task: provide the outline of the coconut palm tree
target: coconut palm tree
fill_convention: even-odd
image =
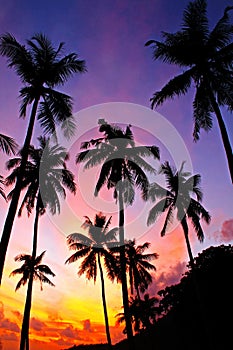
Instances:
[[[150,330],[153,325],[155,324],[157,315],[158,315],[158,307],[154,305],[158,304],[159,300],[155,297],[149,297],[149,294],[146,293],[144,296],[144,299],[140,299],[136,296],[137,297],[131,297],[129,302],[130,308],[130,313],[132,321],[134,325],[134,331],[135,333],[139,333],[143,330]],[[116,315],[117,319],[117,324],[121,324],[125,321],[125,317],[124,313],[119,313]],[[125,329],[122,331],[125,332]]]
[[[29,341],[28,337],[29,329],[30,315],[32,299],[32,295],[33,281],[38,280],[41,285],[41,291],[42,289],[42,284],[46,283],[52,286],[55,286],[46,275],[55,276],[55,275],[47,265],[41,264],[43,258],[45,253],[45,251],[35,258],[30,255],[26,254],[20,254],[15,257],[15,261],[24,262],[21,267],[11,272],[10,276],[13,276],[17,274],[22,274],[21,278],[17,284],[15,290],[16,291],[22,286],[26,285],[28,283],[23,319],[21,331],[20,350],[29,350]]]
[[[50,40],[44,35],[40,33],[33,36],[27,43],[28,47],[19,43],[14,36],[8,33],[0,36],[0,54],[7,58],[9,67],[14,69],[24,86],[20,89],[21,108],[20,106],[20,117],[26,117],[28,106],[32,106],[27,130],[22,150],[22,154],[21,169],[18,175],[15,186],[15,190],[10,203],[4,227],[0,244],[1,255],[0,258],[0,285],[1,282],[5,259],[8,245],[20,195],[22,178],[24,173],[33,132],[36,119],[38,120],[45,134],[54,134],[56,130],[56,125],[60,125],[63,130],[66,137],[70,137],[74,132],[75,123],[72,114],[72,98],[69,96],[56,90],[55,87],[64,85],[67,80],[75,73],[81,73],[86,71],[85,61],[79,59],[77,54],[73,53],[63,56],[64,43],[60,43],[58,48],[54,48]]]
[[[0,134],[0,149],[5,153],[8,155],[13,154],[15,154],[16,150],[18,146],[15,140],[12,138],[6,135],[2,134]],[[6,201],[6,197],[3,189],[0,185],[0,194]],[[3,176],[0,175],[0,184],[5,184]]]
[[[179,170],[176,169],[169,164],[169,162],[166,162],[161,165],[160,173],[165,175],[166,185],[167,183],[167,190],[156,183],[152,183],[147,197],[150,198],[154,201],[159,198],[156,203],[149,212],[147,223],[149,225],[153,224],[161,213],[166,213],[165,221],[161,232],[161,236],[165,235],[169,224],[172,220],[174,215],[175,214],[182,227],[184,234],[186,243],[191,266],[194,267],[194,260],[189,239],[189,232],[188,221],[190,220],[200,242],[204,241],[204,233],[199,220],[203,219],[208,225],[211,219],[210,215],[202,205],[201,203],[203,194],[199,186],[200,184],[201,178],[199,174],[193,175],[184,171],[184,161]],[[196,199],[192,198],[192,194],[196,195]]]
[[[221,112],[220,107],[227,106],[231,112],[233,108],[233,81],[232,77],[233,73],[232,67],[233,59],[233,45],[232,41],[233,33],[233,26],[230,22],[229,11],[233,9],[233,5],[225,8],[223,15],[218,21],[212,30],[210,30],[207,14],[207,0],[196,0],[189,3],[183,14],[183,21],[181,29],[174,33],[162,32],[163,41],[150,40],[144,45],[153,47],[153,58],[170,64],[174,64],[181,68],[182,72],[167,82],[160,91],[155,92],[151,100],[152,109],[164,103],[164,101],[187,93],[191,86],[192,81],[194,82],[195,92],[193,103],[194,131],[193,132],[194,142],[199,139],[201,128],[208,132],[212,127],[212,113],[216,116],[226,154],[229,169],[232,182],[233,182],[233,157],[232,150],[226,126]]]
[[[97,196],[102,187],[106,184],[108,189],[113,189],[113,195],[118,203],[119,213],[120,256],[122,293],[124,310],[126,317],[126,327],[130,350],[133,349],[133,338],[131,320],[129,315],[128,294],[126,274],[125,244],[124,223],[124,207],[126,203],[132,204],[134,200],[134,186],[138,187],[141,191],[144,199],[145,198],[149,184],[145,171],[153,173],[155,172],[154,168],[142,158],[152,156],[156,159],[159,159],[159,149],[155,146],[136,146],[133,134],[131,130],[131,125],[128,125],[125,130],[117,126],[108,123],[103,119],[99,119],[99,131],[105,135],[97,139],[82,143],[81,148],[85,150],[77,154],[76,163],[85,162],[84,170],[102,164],[103,163],[95,189],[95,196]]]
[[[75,194],[76,192],[76,186],[73,175],[66,167],[66,161],[68,157],[67,153],[64,147],[57,145],[52,146],[46,137],[38,137],[39,147],[37,148],[31,146],[29,150],[29,159],[26,164],[24,175],[21,184],[21,190],[25,189],[26,191],[18,212],[18,216],[20,217],[25,206],[29,217],[34,207],[36,207],[34,223],[33,248],[32,256],[35,258],[36,254],[38,231],[38,227],[39,217],[44,214],[47,207],[53,215],[60,212],[60,203],[59,196],[65,198],[66,194],[65,188]],[[14,169],[5,181],[6,185],[9,186],[15,183],[21,168],[22,156],[22,149],[19,157],[11,159],[7,162],[7,169],[9,170]],[[9,193],[8,198],[12,198],[15,188]]]
[[[133,295],[134,288],[138,299],[140,299],[140,292],[144,293],[145,291],[152,282],[152,277],[149,271],[156,271],[156,267],[149,261],[159,258],[157,253],[152,253],[144,254],[144,251],[150,247],[150,242],[145,242],[144,244],[136,246],[135,238],[134,240],[130,240],[126,242],[125,248],[126,258],[126,263],[128,267],[129,278],[129,282],[131,289],[131,294]]]
[[[78,274],[80,276],[85,273],[88,280],[93,279],[96,283],[97,273],[97,266],[98,264],[101,282],[102,298],[105,322],[107,340],[109,348],[112,348],[109,326],[105,290],[105,286],[103,270],[101,262],[101,258],[103,258],[108,277],[113,281],[116,275],[116,269],[117,267],[114,256],[109,249],[110,246],[115,243],[118,230],[116,227],[109,230],[109,226],[111,222],[111,216],[107,221],[105,216],[101,213],[95,215],[94,224],[87,215],[85,217],[85,221],[82,227],[88,230],[89,237],[86,236],[80,233],[76,233],[70,234],[67,238],[67,243],[70,249],[76,250],[77,251],[66,260],[66,263],[72,263],[81,258],[84,258],[80,266]]]
[[[27,161],[24,176],[21,183],[22,189],[26,189],[18,214],[20,217],[25,206],[29,217],[32,211],[35,206],[35,212],[33,238],[33,246],[31,259],[35,261],[37,252],[38,232],[39,219],[45,212],[47,208],[49,209],[52,214],[60,213],[60,206],[59,195],[65,197],[66,195],[65,188],[68,188],[72,193],[76,193],[76,187],[73,175],[66,167],[65,161],[67,158],[67,151],[62,147],[57,145],[51,146],[47,138],[43,137],[38,137],[39,148],[30,147],[29,152],[29,158]],[[5,180],[7,186],[11,185],[16,181],[20,167],[22,157],[18,157],[9,160],[7,163],[7,169],[9,170],[13,169],[12,173]],[[20,350],[24,350],[25,345],[28,343],[28,332],[24,330],[21,335],[21,341]],[[15,189],[14,189],[9,193],[8,197],[11,198]],[[30,317],[30,313],[27,312],[25,317]],[[30,283],[30,288],[32,288],[33,278]],[[29,320],[24,323],[27,324]],[[21,149],[20,156],[22,151]]]

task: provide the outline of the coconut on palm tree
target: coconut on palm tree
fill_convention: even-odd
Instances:
[[[56,126],[60,125],[63,130],[66,137],[70,137],[74,132],[75,125],[72,113],[72,98],[68,95],[61,92],[55,89],[56,87],[63,86],[70,77],[75,73],[81,73],[86,71],[85,61],[79,59],[77,54],[73,53],[62,56],[64,48],[64,43],[60,43],[58,47],[54,48],[51,41],[44,35],[40,33],[36,34],[29,40],[27,40],[27,47],[19,43],[14,36],[8,33],[0,36],[0,55],[7,57],[8,66],[14,69],[22,82],[23,86],[20,90],[20,97],[21,101],[20,112],[20,117],[26,117],[28,107],[31,106],[31,111],[27,130],[22,150],[22,160],[20,166],[20,171],[17,177],[14,193],[11,200],[8,211],[3,230],[0,246],[1,253],[0,258],[0,285],[1,281],[6,254],[20,195],[22,178],[23,178],[34,128],[37,119],[45,134],[54,134],[56,130]]]
[[[30,147],[29,152],[29,159],[27,160],[24,175],[21,182],[21,189],[26,190],[18,213],[20,217],[25,206],[29,216],[35,206],[35,212],[33,236],[33,243],[32,254],[29,258],[33,261],[36,261],[38,234],[39,217],[44,214],[47,208],[54,214],[60,211],[60,206],[59,195],[65,197],[66,193],[64,188],[68,188],[71,192],[75,193],[76,189],[73,175],[66,167],[65,161],[67,157],[67,151],[62,147],[57,145],[51,146],[47,139],[44,137],[39,137],[39,148]],[[24,318],[21,335],[20,350],[24,350],[26,345],[28,342],[28,328],[30,316],[31,302],[32,298],[30,295],[27,300],[27,306]],[[22,157],[18,157],[9,160],[7,163],[8,170],[13,169],[12,173],[6,178],[6,185],[11,185],[16,181],[20,168]],[[32,295],[33,279],[33,275],[29,281],[28,293]],[[8,196],[11,198],[15,189],[13,189]],[[43,165],[41,164],[43,160]]]
[[[155,146],[136,146],[133,134],[131,130],[131,125],[128,125],[125,130],[117,126],[108,123],[103,119],[99,119],[99,131],[103,133],[103,137],[83,143],[80,148],[85,150],[77,154],[76,163],[85,162],[84,170],[91,167],[98,166],[102,163],[101,169],[95,189],[95,195],[97,196],[102,187],[106,185],[108,189],[113,189],[113,196],[118,203],[119,213],[120,256],[122,293],[124,310],[126,317],[126,327],[130,350],[133,349],[133,337],[131,321],[129,313],[128,296],[126,273],[125,240],[124,226],[125,204],[133,204],[135,192],[134,189],[135,187],[139,188],[144,198],[146,198],[149,183],[145,172],[155,173],[154,168],[146,161],[142,158],[151,156],[156,159],[159,159],[159,149]]]
[[[15,290],[17,291],[20,287],[26,285],[28,282],[28,285],[24,310],[22,326],[21,331],[20,350],[29,350],[29,336],[28,338],[29,329],[30,315],[32,299],[32,295],[33,281],[38,280],[41,285],[41,291],[43,283],[46,283],[52,286],[55,286],[46,275],[55,276],[55,275],[47,265],[41,264],[43,258],[45,253],[45,251],[38,256],[34,258],[30,255],[24,254],[20,254],[15,257],[15,261],[23,262],[23,265],[19,268],[11,272],[10,276],[13,276],[17,274],[23,274],[16,286]]]
[[[223,15],[218,21],[212,30],[210,30],[207,14],[207,0],[196,0],[189,3],[183,14],[183,21],[181,29],[174,33],[162,32],[162,41],[154,40],[150,40],[144,45],[153,47],[153,58],[179,67],[183,70],[180,74],[174,77],[159,91],[155,92],[151,100],[151,104],[152,108],[163,104],[165,100],[171,99],[175,96],[186,94],[194,82],[195,92],[193,103],[194,128],[193,135],[195,142],[199,139],[201,129],[208,131],[213,127],[212,114],[216,116],[221,136],[226,155],[231,178],[233,183],[233,158],[232,149],[220,107],[226,106],[231,112],[233,108],[233,72],[232,68],[233,60],[233,26],[230,21],[229,11],[233,9],[233,6],[226,7]]]
[[[108,229],[111,222],[111,216],[107,221],[105,215],[99,213],[95,215],[95,221],[93,223],[88,216],[85,216],[85,221],[82,227],[88,230],[89,237],[80,233],[72,233],[67,238],[67,243],[70,250],[75,250],[77,251],[66,260],[66,263],[72,263],[83,257],[78,273],[79,277],[85,273],[88,280],[93,279],[95,283],[97,276],[97,270],[99,269],[101,284],[102,298],[104,313],[106,331],[107,341],[110,349],[112,346],[109,325],[105,292],[105,288],[104,275],[101,260],[103,258],[108,277],[112,280],[115,278],[117,265],[116,264],[114,256],[109,249],[110,246],[116,242],[116,235],[119,229],[117,228]]]
[[[201,204],[203,194],[199,185],[200,185],[201,178],[199,174],[193,175],[188,172],[184,171],[184,161],[179,170],[169,164],[169,162],[166,162],[161,165],[160,173],[165,175],[165,177],[167,188],[162,187],[156,183],[151,184],[147,197],[152,199],[152,201],[156,201],[156,203],[149,212],[147,223],[149,225],[153,224],[162,213],[166,213],[165,221],[160,235],[163,236],[167,233],[169,223],[173,220],[175,215],[182,227],[184,234],[188,252],[190,263],[194,267],[194,260],[189,239],[189,231],[188,220],[192,223],[193,228],[197,235],[198,239],[201,243],[204,239],[204,233],[200,223],[203,219],[208,225],[211,219],[210,215],[206,209]],[[196,195],[196,200],[191,196]]]
[[[133,240],[126,241],[125,250],[126,256],[127,268],[129,276],[129,283],[131,288],[131,292],[132,296],[135,288],[137,298],[140,299],[140,292],[144,293],[145,291],[152,282],[152,277],[149,271],[156,271],[156,267],[149,262],[158,258],[158,253],[152,253],[144,254],[144,251],[150,247],[150,242],[145,242],[144,244],[136,246],[135,239]]]

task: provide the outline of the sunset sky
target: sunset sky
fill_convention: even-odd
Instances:
[[[81,142],[98,136],[97,123],[99,118],[104,118],[109,122],[124,125],[131,124],[137,143],[148,145],[157,144],[161,151],[161,161],[170,160],[179,166],[182,160],[186,160],[187,169],[202,176],[203,204],[210,213],[213,220],[209,226],[203,225],[205,232],[205,243],[199,243],[194,233],[190,231],[191,244],[195,255],[212,245],[233,243],[233,193],[224,151],[215,119],[212,131],[207,134],[202,131],[200,141],[194,143],[192,139],[192,107],[193,89],[185,96],[167,102],[155,112],[150,110],[150,97],[174,75],[178,73],[179,69],[152,60],[152,50],[144,45],[148,39],[161,39],[161,31],[174,32],[178,30],[182,20],[182,13],[189,1],[157,0],[100,0],[38,1],[0,0],[0,34],[9,32],[22,43],[38,32],[46,34],[57,47],[60,42],[65,42],[64,53],[75,52],[86,61],[88,72],[81,75],[75,75],[61,90],[71,95],[74,100],[73,112],[78,125],[74,139],[67,143],[61,136],[61,142],[70,152],[69,166],[74,173],[78,187],[77,196],[68,195],[60,216],[52,217],[49,213],[41,218],[39,225],[38,255],[46,249],[44,261],[56,275],[52,280],[56,287],[45,285],[42,292],[39,284],[34,283],[30,330],[31,350],[47,349],[56,350],[70,347],[74,344],[106,342],[101,297],[101,291],[98,276],[96,283],[77,276],[78,264],[64,265],[65,261],[71,254],[66,245],[66,236],[73,232],[84,232],[80,227],[85,214],[92,218],[100,210],[108,216],[113,216],[112,227],[117,225],[117,208],[111,194],[102,191],[99,198],[94,198],[93,191],[99,169],[85,170],[75,165],[75,157]],[[182,230],[174,223],[166,237],[160,238],[161,217],[153,227],[146,227],[146,219],[151,203],[144,204],[138,195],[135,204],[126,210],[126,238],[136,238],[136,244],[151,242],[150,252],[158,252],[159,258],[154,262],[157,268],[153,284],[148,291],[152,295],[165,286],[178,281],[188,261]],[[0,294],[0,349],[13,350],[18,347],[26,287],[14,292],[19,276],[9,278],[9,273],[20,265],[13,260],[18,253],[31,253],[32,243],[33,213],[30,218],[25,214],[15,221],[9,247]],[[8,68],[4,57],[0,57],[0,132],[14,137],[18,144],[22,145],[28,120],[19,119],[19,91],[21,84],[14,71]],[[113,344],[124,338],[121,328],[115,326],[115,315],[121,311],[121,286],[106,280],[106,290],[111,333]],[[231,4],[229,0],[210,0],[208,10],[211,27],[222,15],[225,7]],[[232,115],[223,110],[230,139],[233,145]],[[2,230],[8,206],[0,197],[0,229]],[[6,176],[5,163],[9,158],[1,153],[0,175]],[[41,130],[37,127],[34,131],[34,145]]]

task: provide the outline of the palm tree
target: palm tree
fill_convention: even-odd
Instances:
[[[229,15],[229,11],[233,9],[233,5],[225,8],[224,13],[215,26],[210,32],[207,14],[207,0],[196,0],[189,3],[183,14],[183,21],[181,29],[173,34],[165,32],[162,33],[163,41],[150,40],[144,45],[153,47],[153,58],[170,64],[174,64],[183,69],[181,73],[173,78],[159,91],[155,92],[151,100],[151,104],[152,108],[159,106],[167,99],[172,99],[175,95],[179,96],[187,93],[193,80],[196,91],[193,104],[194,127],[193,136],[195,142],[199,139],[201,128],[208,132],[212,127],[212,112],[216,115],[217,120],[226,154],[231,178],[233,183],[233,158],[232,149],[225,124],[220,109],[221,106],[227,106],[231,112],[233,108],[233,84],[232,80],[233,46],[232,40],[233,32],[233,26],[230,22]]]
[[[109,348],[112,348],[109,326],[105,292],[105,287],[103,270],[101,262],[101,257],[104,257],[104,262],[108,277],[113,281],[116,274],[116,265],[114,257],[110,250],[108,249],[116,240],[116,233],[118,232],[118,228],[108,229],[111,222],[111,216],[106,222],[106,217],[102,213],[95,214],[94,224],[87,215],[86,219],[82,227],[88,230],[89,237],[86,236],[80,233],[73,233],[68,236],[67,241],[69,248],[77,251],[66,260],[66,263],[71,263],[76,261],[81,258],[84,258],[79,269],[78,275],[80,276],[85,273],[88,280],[93,279],[96,283],[97,273],[97,263],[99,269],[101,281],[102,298],[104,313],[106,332],[107,340]]]
[[[158,307],[154,306],[160,301],[155,297],[149,297],[149,294],[146,293],[143,299],[137,297],[131,297],[130,300],[129,305],[131,318],[134,325],[134,329],[135,333],[140,333],[141,330],[150,330],[153,325],[155,324],[157,315],[158,315]],[[124,313],[119,313],[116,315],[117,319],[117,324],[120,324],[125,321],[125,317]],[[125,329],[122,331],[125,332]]]
[[[18,146],[14,139],[6,135],[2,134],[0,134],[0,149],[5,153],[8,155],[13,154],[15,154],[16,150]],[[0,194],[6,201],[6,197],[3,189],[0,185]],[[5,182],[3,176],[0,175],[0,184],[3,184],[4,186]]]
[[[194,260],[189,239],[189,235],[188,220],[190,220],[200,242],[204,241],[204,233],[200,224],[200,220],[203,219],[208,225],[211,219],[210,215],[201,204],[203,194],[199,186],[200,184],[201,178],[199,174],[193,175],[184,171],[184,161],[178,171],[168,163],[170,162],[166,162],[161,166],[160,173],[165,175],[167,190],[155,183],[151,184],[148,196],[150,198],[154,201],[156,197],[159,199],[149,212],[147,223],[149,225],[153,224],[161,213],[166,213],[165,221],[161,232],[161,236],[164,236],[167,230],[169,222],[171,222],[175,213],[177,218],[181,225],[184,233],[186,243],[191,266],[194,267]],[[192,194],[196,195],[196,199],[192,198]]]
[[[23,84],[23,86],[20,91],[21,104],[20,111],[20,117],[26,116],[28,106],[32,105],[28,126],[22,150],[22,158],[20,171],[17,177],[14,193],[10,203],[4,227],[0,244],[1,255],[0,258],[0,285],[1,282],[5,259],[8,245],[20,195],[22,178],[25,170],[28,154],[33,132],[35,121],[37,119],[46,134],[54,133],[57,124],[61,125],[66,137],[70,137],[74,132],[75,123],[72,114],[72,100],[70,96],[55,90],[55,86],[62,86],[75,73],[81,73],[86,71],[85,61],[79,59],[77,54],[71,53],[62,57],[64,43],[60,43],[58,48],[54,48],[50,40],[44,35],[40,33],[34,35],[31,39],[27,41],[28,48],[18,42],[11,34],[7,33],[0,37],[0,54],[7,57],[8,61],[8,66],[15,69]]]
[[[41,285],[41,291],[42,289],[42,284],[46,283],[52,286],[55,286],[46,275],[50,275],[54,277],[55,275],[47,265],[41,264],[45,251],[35,258],[30,255],[24,254],[17,255],[14,260],[20,262],[24,261],[23,265],[19,268],[11,272],[10,276],[13,276],[17,274],[22,274],[21,278],[17,284],[15,290],[16,291],[22,286],[28,283],[28,285],[24,310],[23,320],[22,324],[21,333],[20,350],[29,350],[29,342],[28,337],[29,329],[30,315],[32,299],[32,295],[33,281],[38,280]]]
[[[126,131],[117,126],[109,124],[103,119],[99,119],[99,131],[105,134],[103,137],[83,143],[80,148],[85,150],[77,154],[76,163],[86,162],[84,169],[96,166],[103,162],[103,163],[95,189],[95,196],[97,196],[101,188],[106,184],[108,189],[113,189],[113,197],[118,201],[119,215],[120,256],[122,293],[124,310],[126,317],[126,327],[130,350],[133,349],[133,338],[131,321],[129,313],[128,296],[126,273],[124,222],[124,207],[125,203],[132,204],[134,199],[134,186],[138,187],[141,191],[144,199],[146,196],[147,190],[149,185],[147,177],[144,170],[153,173],[155,172],[154,168],[142,158],[152,156],[156,159],[159,159],[159,149],[155,146],[135,146],[134,136],[131,130],[131,125],[127,125]]]
[[[66,197],[65,187],[75,194],[76,192],[76,186],[73,175],[66,167],[66,161],[68,157],[66,149],[58,145],[54,145],[52,146],[46,137],[38,137],[39,145],[38,149],[30,145],[29,154],[29,159],[26,164],[24,175],[21,184],[21,190],[26,189],[26,191],[18,212],[18,216],[20,217],[25,206],[29,217],[34,207],[36,207],[36,210],[34,224],[33,247],[32,255],[35,259],[36,253],[38,230],[38,225],[39,217],[44,214],[47,207],[53,215],[60,212],[60,203],[59,196]],[[20,155],[21,157],[10,159],[7,163],[7,169],[9,170],[13,169],[12,173],[6,178],[5,182],[7,186],[14,184],[16,181],[21,168],[22,156],[22,149]],[[8,198],[12,198],[15,188],[9,193]]]
[[[38,137],[39,148],[30,147],[29,152],[29,159],[26,164],[24,175],[22,179],[21,188],[26,190],[18,214],[20,217],[25,206],[29,216],[35,206],[36,208],[35,213],[33,237],[33,246],[31,258],[32,260],[36,260],[36,256],[38,237],[38,230],[39,218],[45,213],[47,206],[52,214],[60,213],[60,206],[59,195],[66,196],[65,187],[69,189],[72,193],[76,193],[76,187],[73,175],[66,167],[65,161],[67,158],[67,151],[62,147],[57,145],[51,146],[49,141],[44,137]],[[12,185],[16,181],[20,168],[22,157],[10,159],[7,163],[7,170],[13,169],[12,173],[6,178],[6,186]],[[24,350],[25,345],[28,341],[28,333],[25,328],[21,335],[21,345],[20,350]],[[12,198],[15,189],[13,189],[7,197]],[[30,313],[26,313],[27,317],[30,317]],[[30,284],[32,289],[33,279]],[[22,153],[21,149],[20,156]],[[27,326],[27,321],[25,321]]]
[[[0,149],[8,155],[15,154],[16,150],[18,146],[16,142],[13,138],[3,134],[0,134]]]
[[[145,291],[152,282],[152,277],[149,271],[156,271],[156,267],[149,262],[152,260],[158,258],[158,254],[154,253],[144,254],[144,251],[150,247],[150,242],[145,242],[144,244],[136,246],[135,243],[135,238],[134,240],[130,240],[126,242],[125,248],[126,256],[126,263],[128,267],[129,278],[129,282],[131,289],[131,293],[133,296],[133,290],[135,289],[137,297],[140,301],[140,292],[144,293]]]

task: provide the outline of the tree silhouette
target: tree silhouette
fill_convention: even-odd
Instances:
[[[100,165],[103,162],[95,189],[95,195],[97,196],[102,187],[106,184],[108,189],[113,189],[113,195],[118,203],[119,211],[119,226],[120,248],[121,280],[124,311],[126,318],[126,324],[127,334],[130,350],[133,349],[133,338],[131,322],[129,314],[128,293],[126,275],[125,243],[124,224],[125,203],[132,204],[134,199],[134,186],[138,187],[141,191],[145,199],[149,183],[144,170],[150,172],[154,173],[154,168],[142,158],[152,156],[156,159],[159,159],[159,149],[155,146],[135,146],[134,136],[131,130],[131,124],[124,130],[117,126],[108,123],[103,119],[99,119],[99,131],[105,135],[97,139],[82,143],[81,149],[86,149],[77,155],[76,163],[86,162],[84,169]]]
[[[47,206],[52,214],[59,213],[60,209],[59,195],[65,197],[66,194],[65,187],[75,194],[76,188],[74,181],[73,175],[66,167],[65,161],[67,158],[67,151],[62,147],[57,145],[51,146],[47,139],[44,137],[38,137],[39,148],[30,147],[29,152],[29,158],[27,161],[24,176],[21,183],[21,189],[25,189],[26,191],[19,209],[19,215],[20,217],[25,206],[26,209],[29,216],[35,206],[35,212],[33,238],[33,248],[31,258],[33,262],[36,258],[36,256],[38,237],[38,230],[39,218],[45,213]],[[12,173],[6,178],[6,185],[11,185],[16,181],[20,168],[22,157],[18,157],[9,160],[7,163],[8,170],[13,169]],[[21,336],[21,341],[20,350],[23,350],[28,342],[28,330],[27,325],[30,321],[26,319]],[[28,300],[26,315],[25,317],[30,319],[30,310],[28,310],[29,305],[31,309],[31,295]],[[13,189],[8,196],[11,198],[15,189]],[[33,278],[30,283],[30,287],[32,290]],[[41,188],[43,192],[43,199],[42,201]],[[41,166],[41,161],[44,164]]]
[[[130,300],[129,305],[131,318],[134,325],[134,329],[135,333],[140,333],[143,329],[145,332],[145,330],[149,331],[155,323],[156,322],[156,318],[158,314],[158,307],[154,305],[158,304],[159,300],[158,298],[154,297],[150,298],[148,293],[146,293],[143,299],[137,297],[131,297]],[[117,319],[117,324],[120,324],[125,321],[125,317],[124,313],[119,313],[116,315]],[[125,329],[122,331],[125,332]]]
[[[24,262],[21,267],[11,272],[10,276],[13,276],[17,274],[22,274],[21,278],[17,284],[15,289],[16,291],[22,286],[28,284],[26,299],[25,303],[23,319],[21,331],[20,350],[29,350],[29,342],[28,335],[29,331],[30,315],[32,299],[32,295],[33,281],[38,280],[41,285],[41,291],[42,289],[42,284],[46,283],[52,286],[55,286],[46,275],[56,276],[47,265],[41,264],[45,251],[35,258],[34,259],[31,255],[23,254],[18,255],[15,257],[15,261]]]
[[[162,32],[163,41],[149,40],[145,46],[152,46],[153,52],[153,58],[170,64],[174,64],[183,69],[183,72],[173,78],[159,91],[155,92],[151,100],[152,109],[164,103],[164,101],[187,93],[193,80],[196,91],[193,103],[194,128],[193,135],[195,142],[199,139],[201,128],[208,132],[212,127],[212,114],[214,113],[216,116],[227,158],[231,179],[233,183],[233,158],[232,149],[225,124],[221,112],[220,107],[227,106],[231,112],[233,108],[233,87],[232,76],[233,50],[232,46],[233,26],[230,22],[229,11],[233,9],[233,6],[226,7],[223,15],[212,30],[209,29],[209,23],[207,15],[207,0],[196,0],[188,4],[183,14],[183,21],[181,29],[175,33]]]
[[[202,192],[199,186],[200,184],[201,178],[199,174],[193,175],[184,171],[184,161],[178,171],[173,167],[170,166],[169,162],[166,162],[161,165],[160,173],[165,175],[167,189],[165,189],[156,183],[152,183],[147,197],[151,198],[154,202],[158,197],[159,199],[149,212],[147,223],[149,225],[153,224],[161,213],[166,213],[165,221],[161,232],[161,236],[165,235],[169,224],[173,219],[174,213],[182,227],[184,234],[188,252],[190,263],[193,267],[194,261],[189,238],[189,233],[188,220],[190,220],[200,242],[202,242],[204,238],[204,233],[200,224],[200,220],[203,219],[209,225],[211,218],[209,213],[204,208],[201,203],[202,197]],[[192,194],[196,195],[196,199],[192,198]]]
[[[15,154],[16,150],[18,146],[14,139],[6,135],[2,134],[0,134],[0,149],[5,153],[8,155],[13,154]],[[0,185],[0,194],[6,201],[6,197],[3,189]],[[3,176],[0,175],[0,184],[4,185],[5,183]]]
[[[22,158],[20,171],[17,177],[14,193],[10,203],[4,227],[0,244],[1,255],[0,258],[0,285],[1,281],[6,254],[20,195],[22,178],[24,174],[34,127],[37,118],[45,134],[50,134],[54,133],[56,129],[56,125],[60,124],[65,136],[69,137],[73,134],[75,125],[72,113],[72,100],[70,96],[55,90],[55,86],[62,86],[75,73],[81,73],[86,71],[85,65],[85,61],[79,59],[76,53],[71,53],[62,57],[62,52],[64,47],[64,43],[60,43],[58,48],[54,48],[50,40],[44,35],[40,33],[34,35],[31,39],[27,41],[28,48],[24,45],[20,44],[11,34],[7,33],[0,37],[0,54],[7,57],[9,67],[14,69],[24,85],[20,90],[21,105],[20,110],[20,117],[25,117],[27,113],[27,108],[32,105],[31,113],[22,151]]]
[[[86,219],[82,227],[88,230],[89,237],[86,236],[80,233],[76,233],[70,234],[67,238],[67,243],[70,249],[77,251],[66,260],[66,263],[72,263],[81,258],[84,258],[80,266],[78,273],[79,277],[85,273],[88,280],[93,279],[96,283],[97,273],[97,264],[99,269],[101,281],[102,299],[103,306],[107,339],[109,348],[112,348],[108,317],[105,290],[105,286],[103,270],[101,262],[101,257],[103,257],[108,277],[113,281],[115,277],[117,266],[113,255],[108,248],[116,241],[116,235],[118,231],[118,228],[113,228],[109,231],[109,226],[111,222],[111,216],[107,221],[105,216],[101,212],[95,215],[94,224],[87,215]]]
[[[144,293],[145,291],[152,282],[152,277],[149,271],[156,271],[156,267],[149,261],[159,258],[157,253],[152,253],[144,254],[144,251],[150,247],[150,242],[145,242],[144,244],[136,246],[135,238],[134,240],[130,240],[126,242],[125,248],[126,256],[126,263],[128,267],[129,279],[131,290],[131,294],[134,295],[133,291],[135,288],[137,298],[140,299],[140,292]]]

